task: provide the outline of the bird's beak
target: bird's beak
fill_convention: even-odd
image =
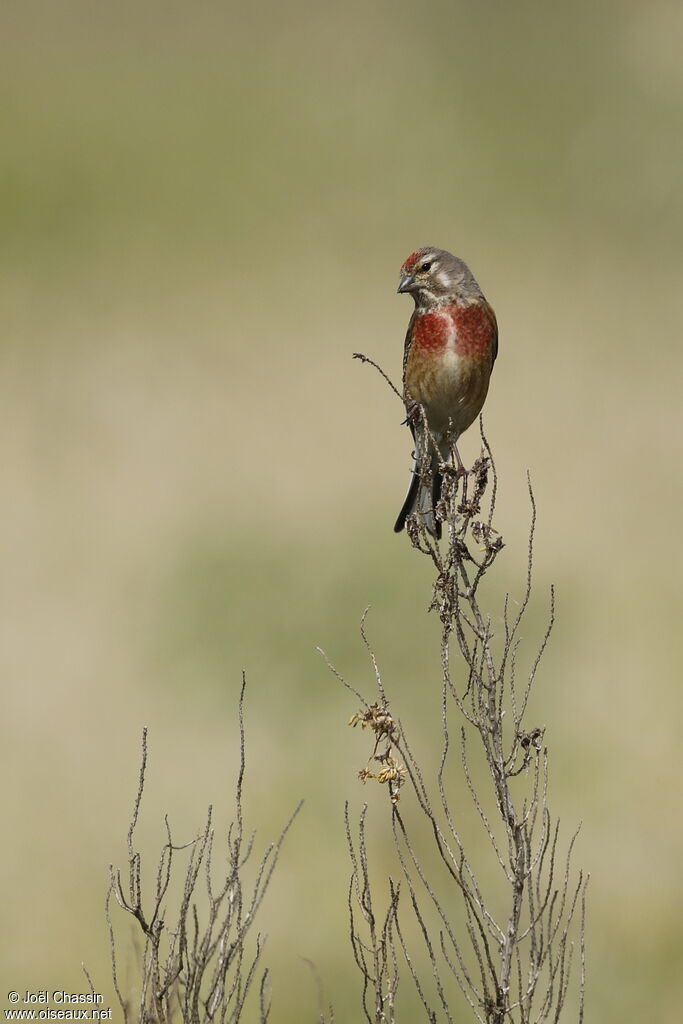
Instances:
[[[403,293],[411,291],[411,290],[415,283],[415,278],[411,275],[404,275],[400,280],[399,287],[398,285],[397,293]]]

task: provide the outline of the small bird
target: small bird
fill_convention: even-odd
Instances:
[[[456,443],[479,415],[485,400],[498,347],[498,331],[495,315],[467,265],[448,251],[432,247],[424,247],[411,254],[401,267],[398,293],[411,293],[416,303],[405,338],[403,369],[403,389],[408,421],[415,443],[413,474],[407,496],[394,528],[397,533],[402,530],[409,515],[416,512],[429,532],[438,539],[441,535],[441,524],[433,512],[441,495],[442,471],[455,454],[457,474],[465,474]],[[424,419],[431,437],[425,437]]]

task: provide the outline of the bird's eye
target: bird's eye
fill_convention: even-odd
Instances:
[[[431,261],[427,261],[423,263],[422,263],[419,269],[420,269],[421,272],[426,272],[430,270],[432,266],[432,262]]]

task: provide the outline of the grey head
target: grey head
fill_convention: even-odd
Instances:
[[[473,302],[483,297],[481,290],[465,262],[448,251],[427,245],[411,254],[401,267],[398,293],[412,293],[417,306],[436,304],[449,299],[466,302]]]

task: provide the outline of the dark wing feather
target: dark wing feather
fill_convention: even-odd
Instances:
[[[415,309],[410,319],[407,330],[404,343],[403,366],[403,378],[404,400],[405,402],[406,371],[408,359],[412,338],[413,330],[416,318],[417,310]],[[406,402],[406,408],[408,407]]]
[[[486,300],[482,301],[482,309],[490,323],[492,328],[491,347],[491,369],[493,368],[498,352],[498,327],[496,317],[492,308]]]

